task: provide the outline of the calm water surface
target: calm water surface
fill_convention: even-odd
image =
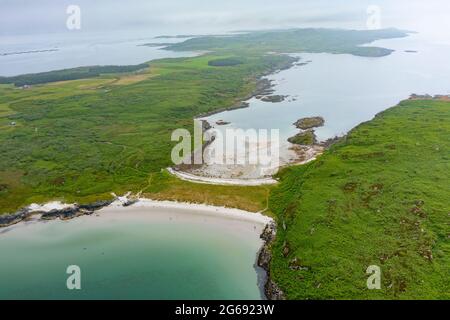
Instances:
[[[267,77],[275,82],[275,94],[288,95],[292,97],[280,103],[263,102],[256,99],[251,99],[249,108],[219,113],[208,118],[212,124],[220,119],[231,122],[230,126],[217,127],[220,131],[226,128],[259,129],[279,129],[283,140],[299,132],[292,124],[299,118],[311,116],[321,116],[325,118],[325,126],[316,130],[317,137],[321,140],[344,134],[360,123],[369,120],[379,112],[397,104],[401,100],[407,98],[413,93],[450,94],[450,65],[447,61],[450,56],[450,43],[429,41],[418,33],[406,38],[378,41],[374,45],[395,49],[392,55],[380,58],[368,58],[342,54],[297,54],[304,62],[311,61],[305,66],[298,66]],[[404,50],[413,50],[418,52],[409,53]]]
[[[128,208],[115,212],[103,211],[100,216],[81,217],[70,221],[33,222],[0,230],[0,299],[210,299],[261,299],[261,294],[258,284],[258,275],[255,269],[256,254],[262,244],[259,236],[262,226],[249,222],[229,220],[207,216],[197,216],[188,213],[164,211],[159,212]],[[78,265],[81,269],[81,290],[68,290],[66,286],[66,268],[70,265]]]

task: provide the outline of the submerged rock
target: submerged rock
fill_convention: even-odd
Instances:
[[[227,125],[231,123],[223,120],[219,120],[217,121],[216,122],[217,125],[222,125],[220,126],[224,125]]]

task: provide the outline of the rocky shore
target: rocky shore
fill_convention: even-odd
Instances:
[[[256,80],[256,86],[254,90],[249,94],[243,97],[240,101],[236,103],[231,106],[210,111],[210,112],[203,113],[197,116],[197,119],[206,117],[226,111],[229,111],[249,107],[249,103],[245,101],[255,97],[260,98],[273,94],[274,90],[273,88],[274,86],[273,82],[265,77],[270,75],[275,74],[281,71],[289,69],[297,64],[300,58],[296,57],[290,57],[289,61],[287,62],[281,67],[277,69],[273,69],[273,68],[262,74],[260,78]],[[286,98],[284,95],[283,100]]]
[[[435,100],[446,101],[450,101],[450,95],[434,95],[434,96],[427,94],[423,95],[417,94],[412,94],[409,98],[409,100]]]
[[[268,300],[285,300],[285,296],[283,292],[273,280],[270,276],[270,262],[272,258],[271,247],[276,235],[276,223],[273,221],[267,224],[260,237],[264,240],[264,244],[259,253],[257,262],[258,266],[265,270],[267,276],[266,281],[264,285],[264,292]]]
[[[61,208],[48,210],[33,209],[32,206],[21,209],[15,213],[11,214],[0,215],[0,228],[7,227],[18,223],[22,221],[25,221],[35,215],[40,215],[40,220],[55,220],[53,219],[69,220],[80,216],[93,214],[94,212],[112,204],[116,199],[110,200],[98,201],[90,204],[78,205],[79,204],[68,205]],[[128,206],[136,202],[138,200],[127,199],[121,203],[124,206]]]

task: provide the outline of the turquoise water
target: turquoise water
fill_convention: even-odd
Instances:
[[[70,221],[34,222],[0,230],[0,299],[261,299],[254,265],[257,251],[261,245],[256,227],[251,223],[214,218],[179,219],[175,215],[154,219],[146,212],[127,218],[124,211],[118,215],[103,213],[99,216],[83,217]],[[78,265],[81,270],[81,290],[68,290],[66,286],[66,268],[70,265]]]

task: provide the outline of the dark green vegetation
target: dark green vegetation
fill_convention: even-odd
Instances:
[[[425,100],[405,102],[380,114],[373,120],[359,126],[351,132],[345,140],[336,144],[316,161],[305,166],[288,168],[281,174],[282,182],[271,195],[270,208],[276,215],[280,226],[286,224],[286,230],[280,227],[274,244],[271,270],[273,278],[290,299],[347,299],[352,298],[375,299],[450,299],[450,106],[450,102]],[[365,269],[371,265],[379,265],[382,271],[382,290],[367,290]]]
[[[62,199],[69,202],[77,201],[82,203],[109,197],[111,191],[121,194],[129,190],[137,192],[148,186],[149,177],[172,164],[170,158],[171,150],[176,142],[171,142],[171,132],[178,128],[193,129],[193,116],[233,105],[254,90],[258,78],[263,74],[289,65],[295,60],[287,56],[277,55],[241,56],[242,64],[231,67],[212,67],[208,65],[209,61],[228,57],[211,55],[192,58],[168,59],[153,62],[148,73],[132,75],[110,75],[92,79],[63,82],[38,86],[23,90],[8,86],[0,86],[0,204],[1,212],[10,212],[32,202],[41,202],[53,199]]]
[[[81,79],[97,77],[102,74],[121,73],[132,72],[148,68],[148,64],[144,64],[123,66],[95,66],[83,67],[68,69],[46,72],[8,77],[0,77],[0,84],[13,84],[16,86],[32,85],[39,84],[62,81]]]
[[[263,52],[295,53],[300,52],[318,52],[347,53],[360,56],[377,57],[388,55],[393,51],[383,48],[366,46],[362,47],[362,45],[376,40],[403,37],[407,36],[407,33],[394,29],[372,30],[368,31],[332,29],[294,29],[290,30],[282,30],[253,32],[229,36],[208,36],[189,39],[185,42],[169,45],[166,49],[180,51],[206,50],[219,51],[236,51]]]
[[[235,66],[243,63],[242,60],[235,58],[226,58],[222,59],[218,59],[212,60],[208,62],[208,65],[213,66],[219,67],[228,66]]]
[[[291,143],[301,145],[312,145],[316,142],[316,138],[315,134],[313,130],[307,130],[303,132],[301,132],[299,133],[294,136],[289,138],[288,141]]]

